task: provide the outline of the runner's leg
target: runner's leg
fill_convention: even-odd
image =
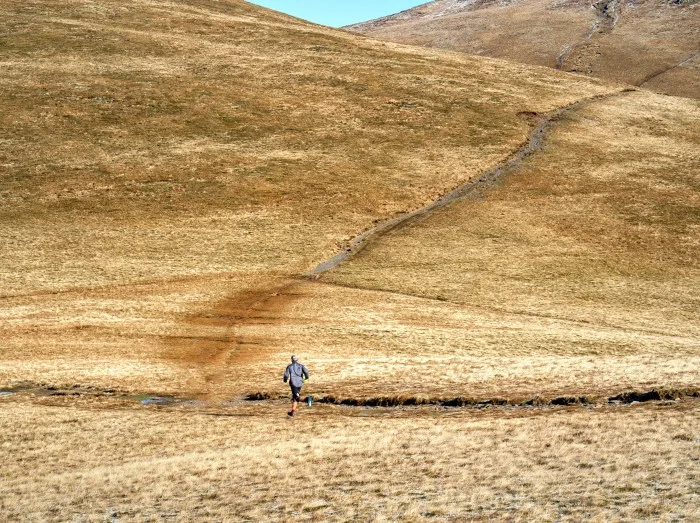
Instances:
[[[290,416],[294,416],[296,412],[300,394],[300,387],[298,388],[290,384],[292,395],[292,408],[290,412],[288,413]]]

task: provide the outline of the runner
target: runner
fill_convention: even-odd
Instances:
[[[291,417],[295,416],[298,403],[300,400],[300,394],[304,381],[309,380],[309,373],[305,366],[299,363],[297,355],[293,355],[291,358],[292,363],[288,365],[285,371],[283,380],[286,384],[289,381],[292,393],[292,410],[287,414]]]

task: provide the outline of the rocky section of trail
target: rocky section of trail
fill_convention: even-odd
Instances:
[[[595,35],[612,31],[617,24],[620,16],[618,8],[618,0],[602,0],[591,5],[592,8],[596,10],[597,19],[591,26],[583,40],[577,43],[568,45],[564,48],[556,60],[556,69],[574,72],[586,72],[578,70],[582,68],[580,64],[573,68],[566,68],[567,62],[578,53],[582,47],[588,44]]]

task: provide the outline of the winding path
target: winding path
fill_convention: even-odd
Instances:
[[[630,89],[617,91],[584,99],[541,116],[541,120],[531,133],[529,139],[506,160],[495,167],[468,181],[448,193],[418,209],[381,223],[350,240],[346,248],[332,257],[320,263],[302,276],[314,279],[354,257],[370,244],[398,227],[427,215],[432,212],[449,205],[456,201],[470,198],[475,199],[481,197],[485,191],[493,187],[503,178],[518,168],[524,159],[528,156],[543,149],[545,140],[550,129],[564,116],[591,102],[618,95]]]
[[[688,63],[692,61],[700,55],[700,50],[692,55],[673,65],[672,66],[655,73],[651,75],[638,84],[641,87],[645,87],[648,83],[661,76]]]
[[[375,241],[394,230],[448,206],[458,201],[481,198],[505,177],[515,171],[528,156],[543,149],[549,132],[563,117],[590,103],[620,95],[633,89],[625,88],[581,100],[539,116],[537,125],[533,128],[527,140],[504,161],[478,176],[467,181],[444,195],[420,208],[383,222],[363,232],[350,241],[343,250],[297,277],[291,277],[277,286],[254,291],[227,304],[225,312],[218,321],[230,322],[230,335],[202,350],[196,350],[180,359],[215,364],[207,372],[206,382],[214,383],[221,381],[228,369],[237,368],[232,363],[264,358],[269,342],[261,338],[249,338],[242,334],[240,329],[248,325],[274,322],[276,316],[290,303],[303,296],[300,287],[303,281],[315,281],[325,273],[350,260]]]

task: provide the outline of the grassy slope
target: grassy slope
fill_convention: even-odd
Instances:
[[[395,321],[383,336],[375,331],[374,356],[384,361],[382,383],[405,383],[412,369],[421,368],[431,377],[424,388],[433,393],[450,391],[489,396],[521,396],[534,393],[607,392],[626,387],[681,386],[695,385],[700,362],[698,233],[699,111],[697,102],[636,92],[589,104],[561,121],[548,140],[545,151],[529,157],[519,169],[483,199],[463,201],[394,232],[367,248],[354,260],[325,275],[324,281],[347,286],[405,294],[404,298],[391,297],[372,309]],[[395,353],[395,344],[415,347],[410,356]],[[317,300],[322,304],[329,290],[319,289]],[[354,391],[365,394],[367,389],[359,379]],[[400,309],[407,307],[422,307],[417,315]],[[379,294],[369,292],[363,299],[374,302]],[[353,291],[354,300],[361,302],[363,293]],[[449,362],[449,373],[438,371]]]
[[[314,376],[305,389],[351,395],[403,393],[500,395],[567,392],[654,383],[684,383],[697,370],[697,336],[691,328],[681,336],[526,315],[481,307],[482,296],[444,273],[438,301],[421,282],[436,284],[427,268],[438,259],[488,253],[489,240],[456,226],[499,219],[488,207],[506,207],[499,229],[504,246],[521,254],[554,247],[526,227],[533,207],[556,227],[570,223],[547,214],[563,209],[553,197],[544,206],[533,196],[551,193],[550,176],[571,177],[569,189],[588,184],[584,158],[604,166],[591,144],[569,159],[565,150],[547,150],[547,159],[564,162],[509,188],[458,214],[459,204],[430,218],[432,234],[420,224],[397,234],[330,277],[387,289],[417,283],[420,297],[289,279],[334,251],[343,240],[379,219],[418,205],[507,156],[527,135],[528,125],[517,112],[546,110],[611,89],[595,81],[505,63],[375,42],[296,21],[240,2],[140,2],[5,2],[0,8],[1,116],[0,147],[0,386],[23,380],[190,393],[217,392],[231,397],[253,390],[283,391],[278,366],[295,349],[308,359]],[[320,406],[284,421],[287,402],[190,403],[167,408],[140,406],[135,400],[23,394],[0,397],[1,520],[295,520],[402,519],[629,520],[697,517],[696,407],[693,402],[632,408],[470,411],[435,409],[381,411]],[[612,146],[622,150],[626,132],[641,134],[630,153],[693,169],[692,129],[697,107],[634,93],[653,110],[647,115],[627,98],[573,116],[552,140],[567,142],[574,132],[598,143],[601,129],[612,125]],[[691,176],[677,180],[660,170],[661,189],[643,179],[632,187],[656,201],[690,198]],[[556,300],[558,314],[595,316],[595,303],[574,306],[532,266],[523,266]],[[654,254],[669,248],[673,269],[666,282],[680,282],[683,247],[653,240]],[[693,318],[650,307],[665,329],[684,330]],[[662,217],[651,222],[648,237],[697,237],[674,229]],[[636,307],[620,293],[612,320],[626,324]],[[539,294],[511,286],[535,308],[549,305]],[[422,263],[408,263],[425,236],[439,244],[419,251]],[[627,163],[611,164],[620,180],[632,184]],[[367,263],[388,247],[387,257],[404,256],[391,268],[383,258]],[[572,245],[592,240],[574,229]],[[664,305],[690,303],[666,294]],[[457,229],[454,241],[434,233]],[[659,154],[659,143],[672,147],[672,155]],[[495,272],[484,288],[500,286]],[[577,211],[591,207],[583,197]]]
[[[522,110],[544,111],[609,89],[594,81],[482,59],[374,42],[286,17],[243,2],[84,2],[56,3],[16,1],[2,3],[1,77],[0,232],[3,362],[0,366],[0,382],[31,380],[67,382],[73,380],[138,388],[202,388],[202,382],[181,384],[175,374],[195,379],[170,361],[181,354],[198,362],[214,359],[231,344],[208,331],[197,333],[189,318],[220,314],[221,303],[235,303],[247,290],[274,287],[279,278],[300,273],[378,219],[414,208],[502,159],[527,136],[528,125],[515,115]]]
[[[557,2],[546,0],[528,0],[506,3],[476,1],[472,4],[458,4],[453,0],[439,0],[387,18],[355,25],[349,28],[371,36],[404,43],[461,51],[471,54],[497,57],[525,63],[555,67],[559,56],[569,47],[574,46],[564,59],[563,69],[630,84],[642,84],[655,91],[673,95],[700,98],[700,56],[696,55],[700,47],[700,7],[693,2],[670,3],[662,0],[647,0],[631,2],[619,1],[615,3],[614,16],[600,17],[589,1]],[[585,39],[595,23],[599,24],[590,40]],[[696,57],[679,67],[673,67],[692,56]]]

